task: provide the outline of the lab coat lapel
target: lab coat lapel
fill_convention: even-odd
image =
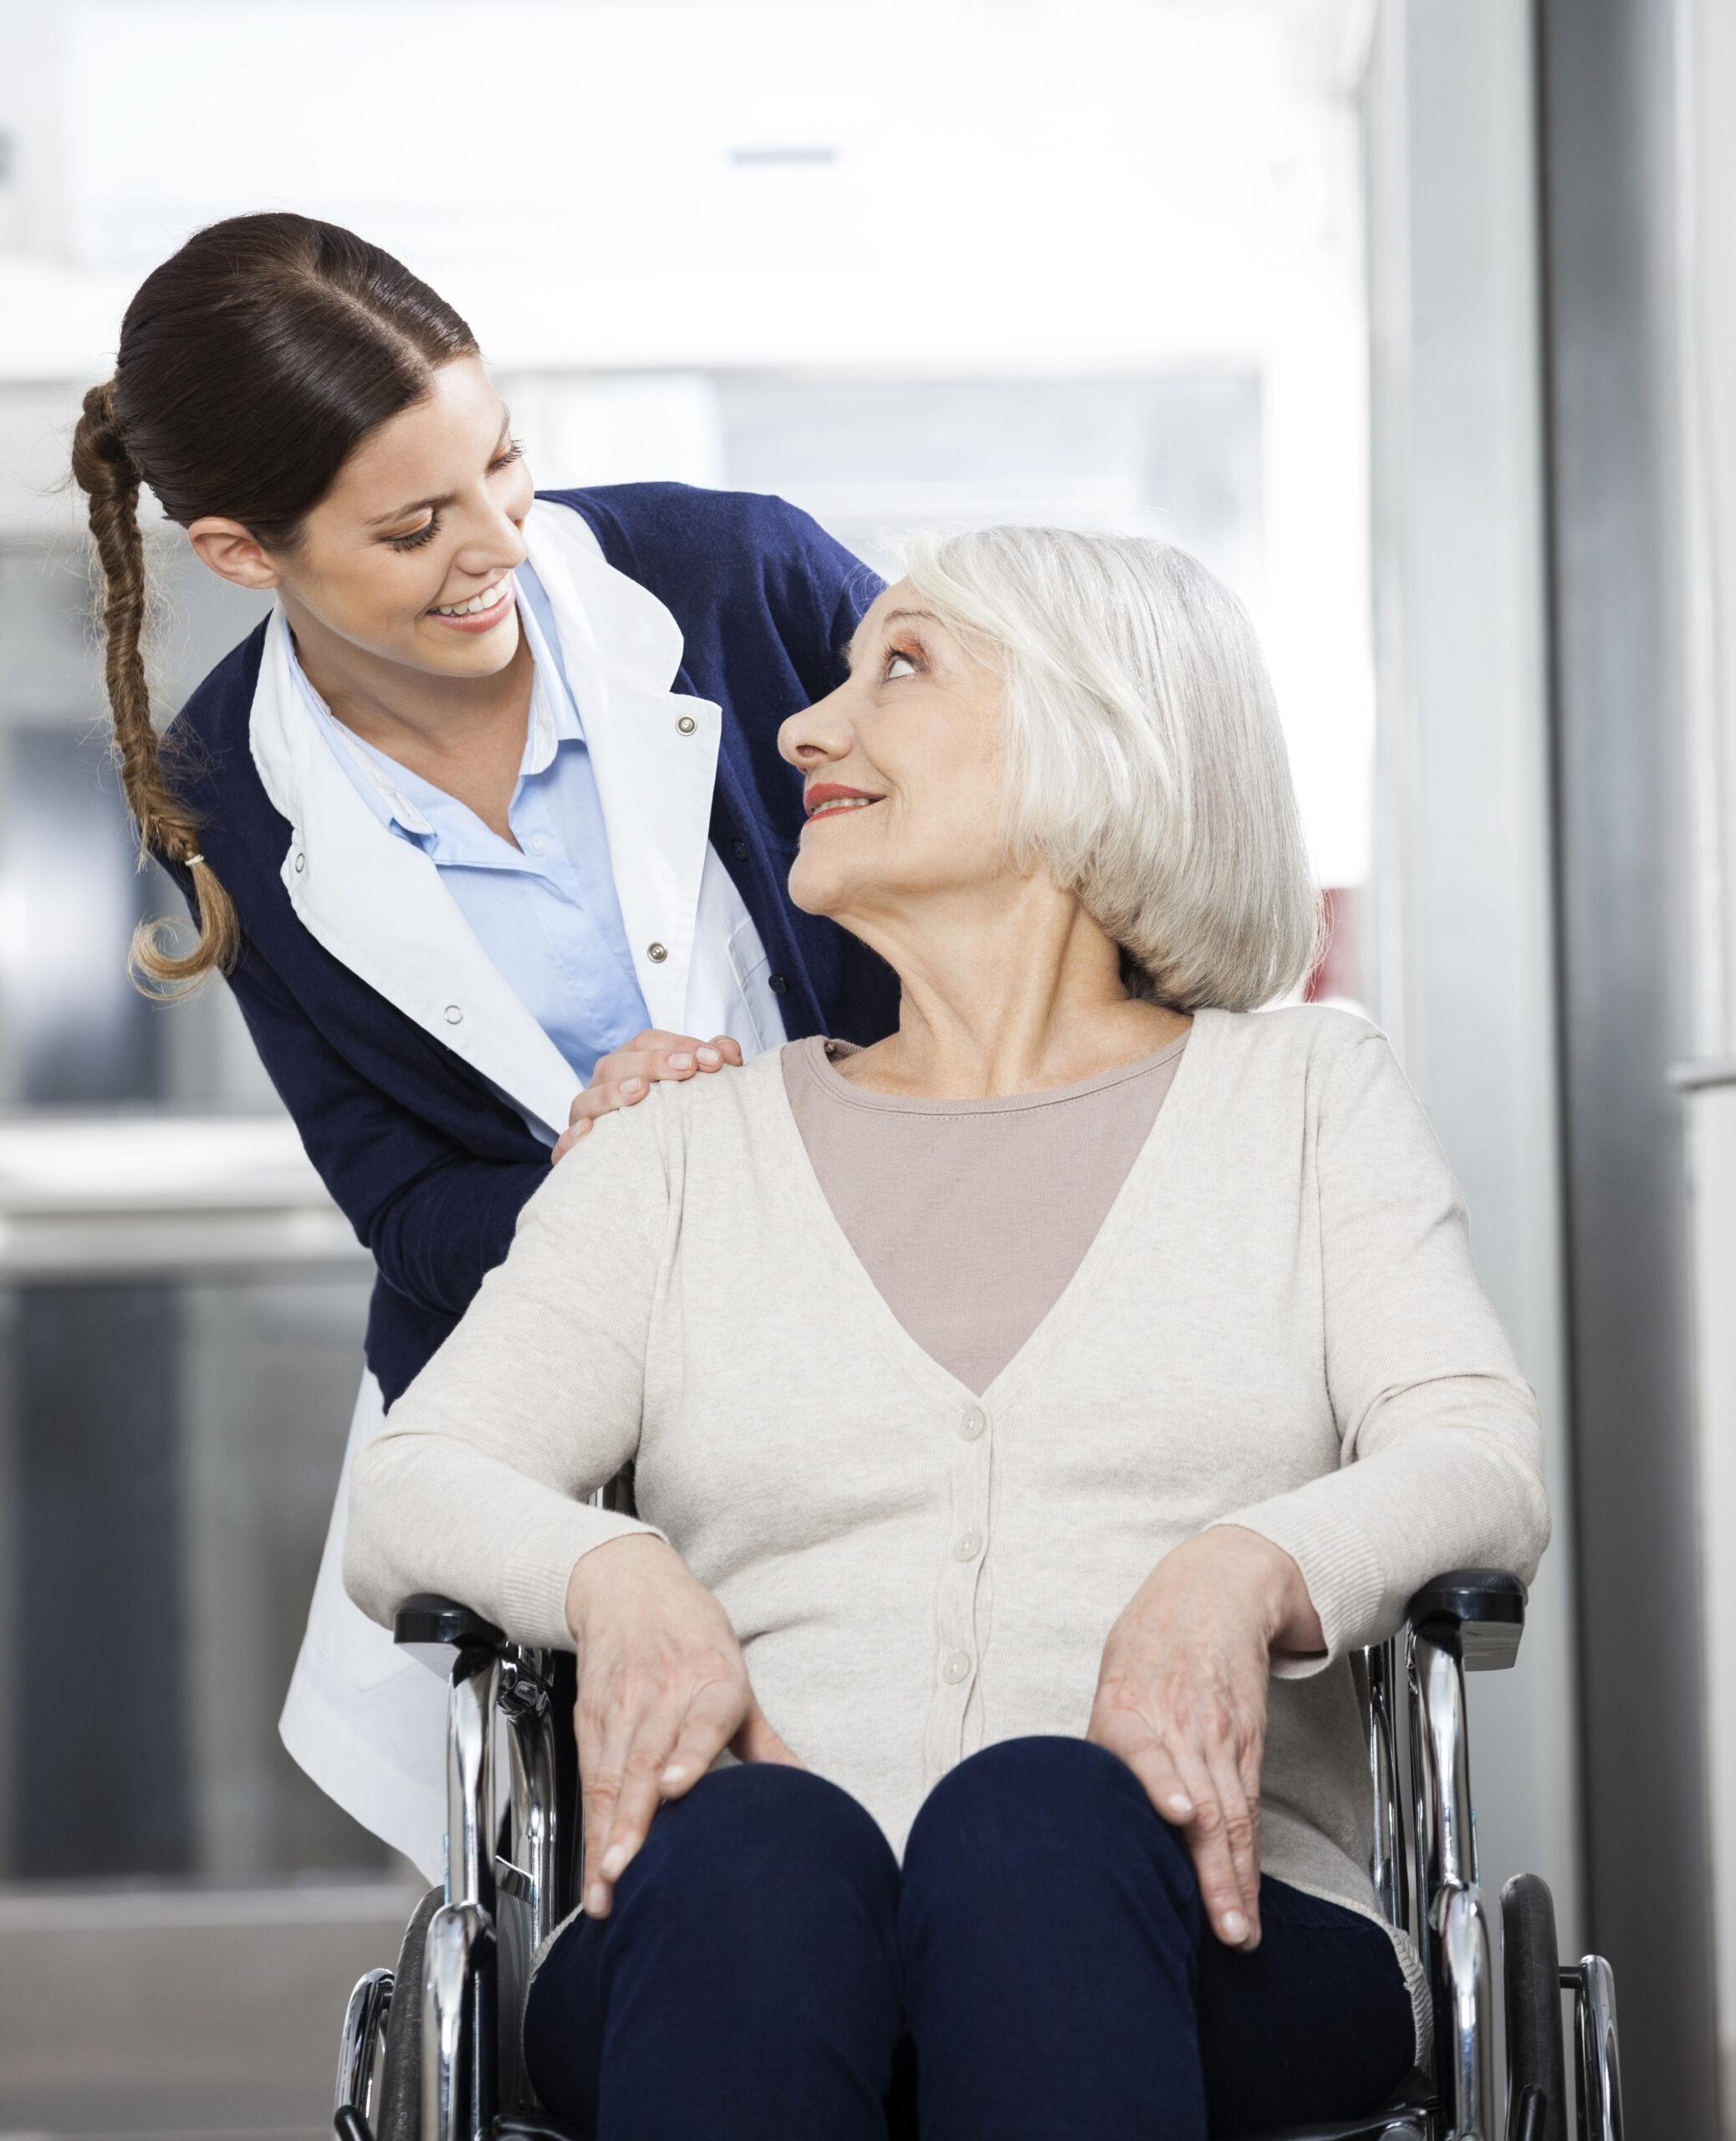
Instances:
[[[251,718],[252,752],[267,795],[293,830],[280,873],[299,918],[316,940],[359,977],[482,1075],[546,1135],[564,1131],[580,1081],[488,956],[429,857],[385,827],[370,811],[302,702],[290,668],[288,621],[279,608],[269,621]]]
[[[682,639],[675,619],[659,599],[606,563],[586,524],[569,508],[539,500],[524,528],[531,562],[550,601],[569,685],[578,704],[602,806],[617,894],[637,979],[654,1025],[684,1032],[696,921],[707,846],[722,714],[716,703],[668,689],[682,662]]]

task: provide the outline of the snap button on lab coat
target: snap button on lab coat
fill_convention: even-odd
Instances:
[[[971,1658],[965,1653],[955,1651],[944,1659],[942,1668],[942,1677],[947,1684],[955,1686],[961,1684],[968,1677],[972,1668]]]
[[[695,731],[697,724],[693,717],[684,714],[678,718],[677,724],[679,733],[685,736],[692,734]]]
[[[971,1409],[963,1413],[959,1422],[958,1431],[962,1438],[968,1440],[974,1440],[983,1433],[987,1423],[985,1417],[980,1411]]]
[[[449,1004],[445,1007],[444,1016],[446,1022],[452,1026],[462,1022],[464,1014],[462,1008],[457,1004]]]
[[[647,956],[653,963],[661,963],[666,960],[668,955],[666,947],[659,942],[653,942],[647,948]]]
[[[968,1562],[974,1559],[981,1551],[983,1542],[980,1535],[973,1532],[966,1532],[955,1541],[953,1550],[954,1558],[962,1562]]]

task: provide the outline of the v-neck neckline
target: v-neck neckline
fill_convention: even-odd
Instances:
[[[766,1080],[766,1106],[773,1131],[784,1149],[774,1177],[795,1208],[795,1216],[835,1270],[872,1305],[865,1311],[884,1353],[901,1372],[933,1387],[962,1408],[980,1407],[992,1414],[1018,1383],[1052,1352],[1095,1290],[1096,1274],[1114,1255],[1149,1181],[1160,1178],[1170,1147],[1178,1135],[1177,1114],[1185,1118],[1202,1074],[1196,1068],[1202,1030],[1208,1030],[1217,1014],[1197,1011],[1162,1104],[1090,1244],[1056,1299],[981,1392],[973,1391],[922,1346],[901,1321],[858,1255],[826,1196],[789,1101],[780,1050],[773,1051]]]

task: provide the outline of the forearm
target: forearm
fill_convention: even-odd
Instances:
[[[571,1648],[566,1596],[575,1567],[593,1549],[632,1533],[656,1534],[635,1520],[602,1510],[504,1464],[452,1436],[413,1431],[380,1437],[358,1454],[352,1478],[344,1578],[351,1597],[371,1617],[388,1626],[397,1604],[415,1592],[432,1592],[457,1598],[497,1623],[516,1642],[546,1648]]]
[[[1339,1470],[1288,1493],[1226,1515],[1222,1523],[1256,1533],[1289,1556],[1301,1572],[1320,1623],[1320,1663],[1386,1636],[1399,1623],[1410,1596],[1432,1576],[1453,1567],[1478,1566],[1506,1568],[1529,1581],[1548,1541],[1550,1521],[1540,1469],[1509,1432],[1460,1424],[1417,1428]]]

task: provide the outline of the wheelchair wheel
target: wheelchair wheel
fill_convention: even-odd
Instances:
[[[1515,2141],[1567,2141],[1564,2039],[1557,1942],[1552,1898],[1546,1883],[1534,1873],[1511,1878],[1504,1888],[1501,1898],[1508,2076],[1508,2134]],[[1527,2102],[1528,2092],[1534,2090],[1541,2102]]]
[[[375,2141],[421,2141],[421,2046],[424,1948],[428,1924],[444,1898],[442,1889],[432,1888],[422,1898],[406,1930],[395,1971],[393,1995],[386,2029],[377,2114],[374,2123]]]

